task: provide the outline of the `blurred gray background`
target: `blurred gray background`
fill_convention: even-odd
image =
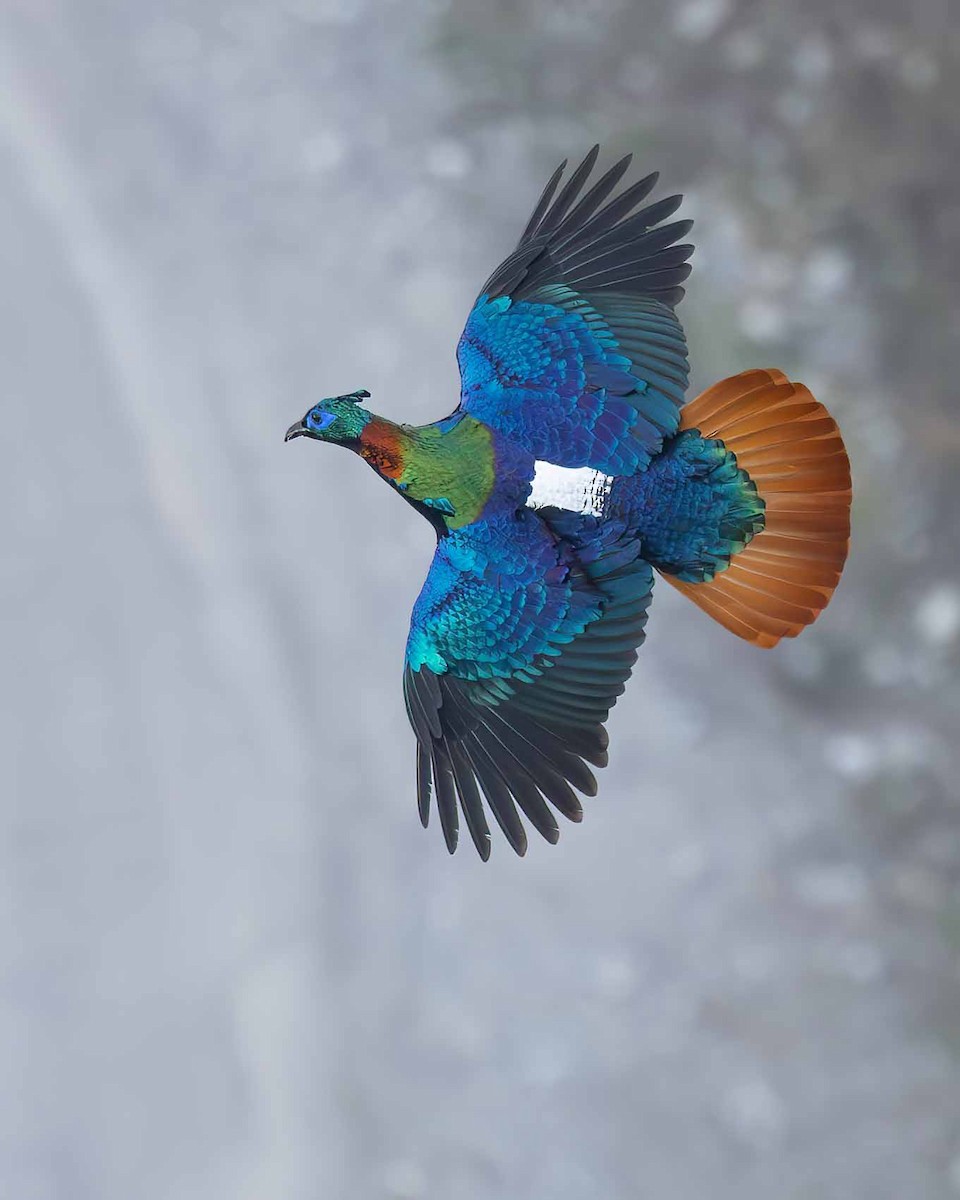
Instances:
[[[960,37],[952,1],[776,4],[733,0],[498,2],[331,0],[4,0],[0,5],[0,350],[3,510],[0,789],[0,1196],[5,1200],[916,1200],[960,1197],[960,503],[956,360],[960,329]],[[453,408],[459,383],[452,351],[476,288],[516,239],[547,172],[597,139],[685,193],[699,251],[684,305],[696,388],[752,365],[777,365],[807,382],[839,418],[853,459],[856,496],[852,558],[835,602],[811,632],[767,655],[739,642],[661,586],[633,684],[612,717],[613,758],[583,826],[517,860],[502,841],[485,867],[468,846],[450,860],[437,828],[420,831],[399,673],[408,615],[431,555],[432,531],[348,454],[281,437],[319,397],[365,386],[395,419],[432,420]]]

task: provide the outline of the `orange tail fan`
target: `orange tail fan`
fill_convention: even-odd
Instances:
[[[765,503],[765,527],[709,582],[688,583],[666,573],[663,577],[727,629],[761,647],[773,647],[783,637],[794,637],[814,621],[830,600],[839,581],[849,548],[851,489],[849,461],[836,422],[804,385],[791,382],[777,369],[747,371],[713,385],[681,410],[681,429],[697,429],[703,437],[721,439],[753,481]]]

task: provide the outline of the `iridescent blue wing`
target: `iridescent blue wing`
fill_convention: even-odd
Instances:
[[[576,791],[596,795],[596,781],[587,764],[606,765],[607,736],[603,723],[629,677],[644,630],[653,581],[652,569],[638,557],[639,543],[616,532],[612,523],[549,509],[522,509],[519,516],[479,522],[441,537],[429,575],[413,612],[404,673],[404,692],[408,715],[417,737],[417,780],[420,817],[426,826],[433,792],[447,846],[452,853],[458,841],[458,805],[481,858],[490,856],[490,836],[482,797],[516,852],[525,853],[526,833],[518,811],[551,843],[560,837],[553,809],[578,822],[583,813]]]
[[[631,163],[627,155],[580,197],[599,153],[595,146],[554,200],[565,164],[551,178],[516,248],[488,279],[468,318],[457,351],[461,375],[461,408],[510,437],[537,457],[566,467],[588,466],[612,475],[631,474],[647,465],[666,437],[676,432],[688,374],[685,338],[673,308],[683,296],[693,245],[676,243],[692,228],[691,220],[660,224],[677,210],[682,197],[672,196],[636,211],[655,185],[657,174],[650,175],[609,199]]]

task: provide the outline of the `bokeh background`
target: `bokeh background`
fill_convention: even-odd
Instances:
[[[960,325],[960,29],[952,0],[762,3],[745,0],[492,0],[3,1],[0,5],[0,305],[3,722],[0,737],[0,1195],[6,1200],[769,1200],[943,1200],[960,1195],[960,435],[955,384]],[[399,672],[408,614],[431,555],[432,531],[349,455],[303,442],[283,446],[282,431],[319,397],[367,386],[380,412],[428,421],[452,409],[459,384],[452,350],[477,287],[516,238],[547,172],[597,139],[686,194],[698,246],[684,317],[697,387],[753,365],[777,365],[807,382],[841,420],[857,485],[852,557],[836,601],[811,632],[768,655],[738,642],[661,586],[633,684],[612,716],[613,759],[582,826],[516,860],[502,841],[488,866],[419,828]]]

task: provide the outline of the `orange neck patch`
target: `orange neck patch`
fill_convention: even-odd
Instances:
[[[394,480],[398,479],[404,470],[406,445],[408,441],[400,427],[380,417],[375,417],[366,424],[360,435],[360,456],[382,475]]]

